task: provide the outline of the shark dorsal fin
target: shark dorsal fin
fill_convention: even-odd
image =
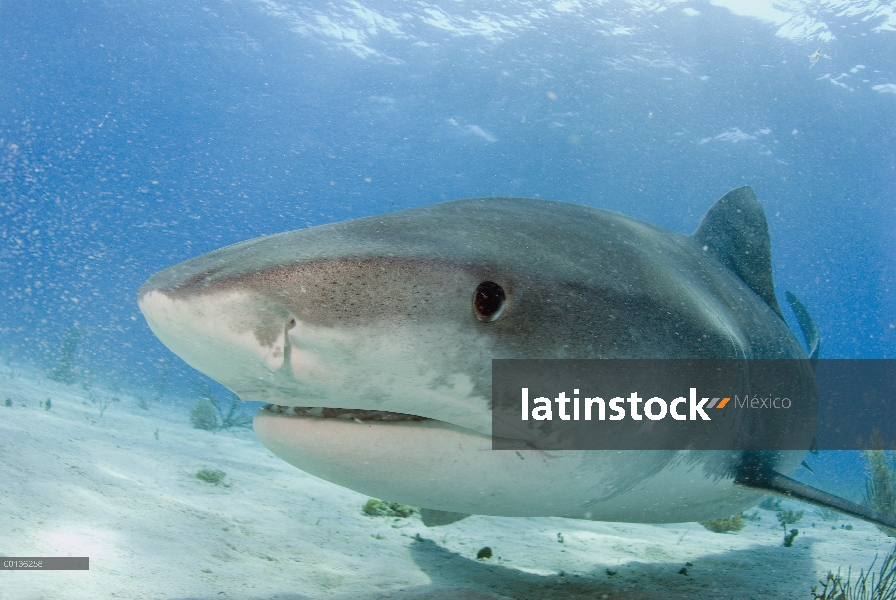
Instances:
[[[730,269],[768,304],[779,316],[783,316],[774,292],[771,264],[770,240],[767,221],[764,212],[751,187],[745,186],[730,191],[715,203],[706,213],[692,236],[707,252],[713,254],[719,261]]]

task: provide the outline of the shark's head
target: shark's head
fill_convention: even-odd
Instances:
[[[460,504],[437,503],[398,488],[416,460],[421,472],[436,473],[446,444],[471,444],[485,450],[491,428],[491,358],[734,358],[793,350],[769,334],[757,343],[750,319],[779,319],[769,307],[694,240],[618,214],[582,206],[536,200],[493,198],[457,201],[255,239],[200,256],[152,276],[139,291],[138,302],[152,331],[175,353],[246,400],[261,400],[277,406],[256,417],[255,428],[261,440],[279,455],[306,470],[370,494],[447,510],[463,510]],[[367,462],[348,464],[361,451]]]
[[[453,202],[260,238],[212,252],[155,274],[140,290],[138,302],[153,332],[182,359],[246,399],[266,401],[276,405],[375,410],[427,417],[486,433],[490,433],[491,358],[736,357],[744,355],[731,324],[720,320],[706,282],[664,267],[680,253],[696,253],[683,236],[644,237],[657,228],[620,215],[577,205],[518,199],[482,199]]]

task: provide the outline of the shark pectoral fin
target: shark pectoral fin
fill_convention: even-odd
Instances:
[[[811,314],[798,298],[791,291],[786,291],[786,297],[796,317],[809,350],[809,359],[814,368],[820,354],[820,339],[817,327]]]
[[[748,467],[740,470],[735,478],[735,484],[754,489],[766,491],[832,510],[876,524],[896,529],[896,518],[882,513],[822,491],[802,483],[769,469],[757,469]]]
[[[433,527],[445,525],[461,520],[469,516],[468,514],[443,511],[431,509],[421,508],[420,511],[423,523],[428,527]]]
[[[744,186],[728,192],[709,209],[702,219],[697,229],[691,236],[706,252],[710,253],[731,270],[773,309],[779,316],[783,316],[775,295],[771,264],[771,248],[767,222],[764,212],[751,187]]]

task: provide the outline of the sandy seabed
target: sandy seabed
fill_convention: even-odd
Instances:
[[[0,571],[0,600],[71,599],[427,599],[700,599],[811,598],[810,589],[831,570],[863,569],[892,550],[892,541],[871,525],[844,516],[837,523],[825,522],[815,508],[786,500],[781,506],[806,512],[793,548],[782,547],[782,530],[773,512],[757,509],[758,519],[736,534],[714,534],[696,523],[653,525],[592,522],[554,518],[505,518],[474,516],[444,527],[426,528],[418,518],[369,517],[360,510],[369,498],[303,473],[275,457],[246,429],[211,432],[192,428],[186,408],[150,401],[141,408],[139,399],[121,393],[100,415],[101,402],[113,393],[57,384],[33,373],[14,371],[0,377],[0,556],[89,556],[89,571]],[[201,468],[227,472],[221,484],[209,484],[194,477]],[[490,559],[476,560],[477,552],[487,545],[494,553]]]

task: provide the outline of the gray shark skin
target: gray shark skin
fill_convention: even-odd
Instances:
[[[808,358],[783,320],[773,289],[767,222],[751,187],[730,191],[711,208],[693,235],[682,235],[620,214],[580,205],[531,199],[493,198],[460,200],[258,238],[218,250],[158,272],[140,288],[137,301],[152,331],[175,353],[246,400],[261,400],[274,405],[258,411],[253,426],[261,442],[278,456],[306,472],[367,495],[426,508],[424,515],[431,524],[447,523],[466,514],[565,517],[628,522],[682,522],[724,517],[752,507],[770,490],[786,494],[765,480],[775,475],[780,488],[800,465],[804,452],[753,453],[713,451],[492,451],[490,437],[491,358]],[[506,295],[499,309],[478,314],[473,297],[482,282],[496,282]],[[804,441],[808,449],[814,435],[809,426]]]

